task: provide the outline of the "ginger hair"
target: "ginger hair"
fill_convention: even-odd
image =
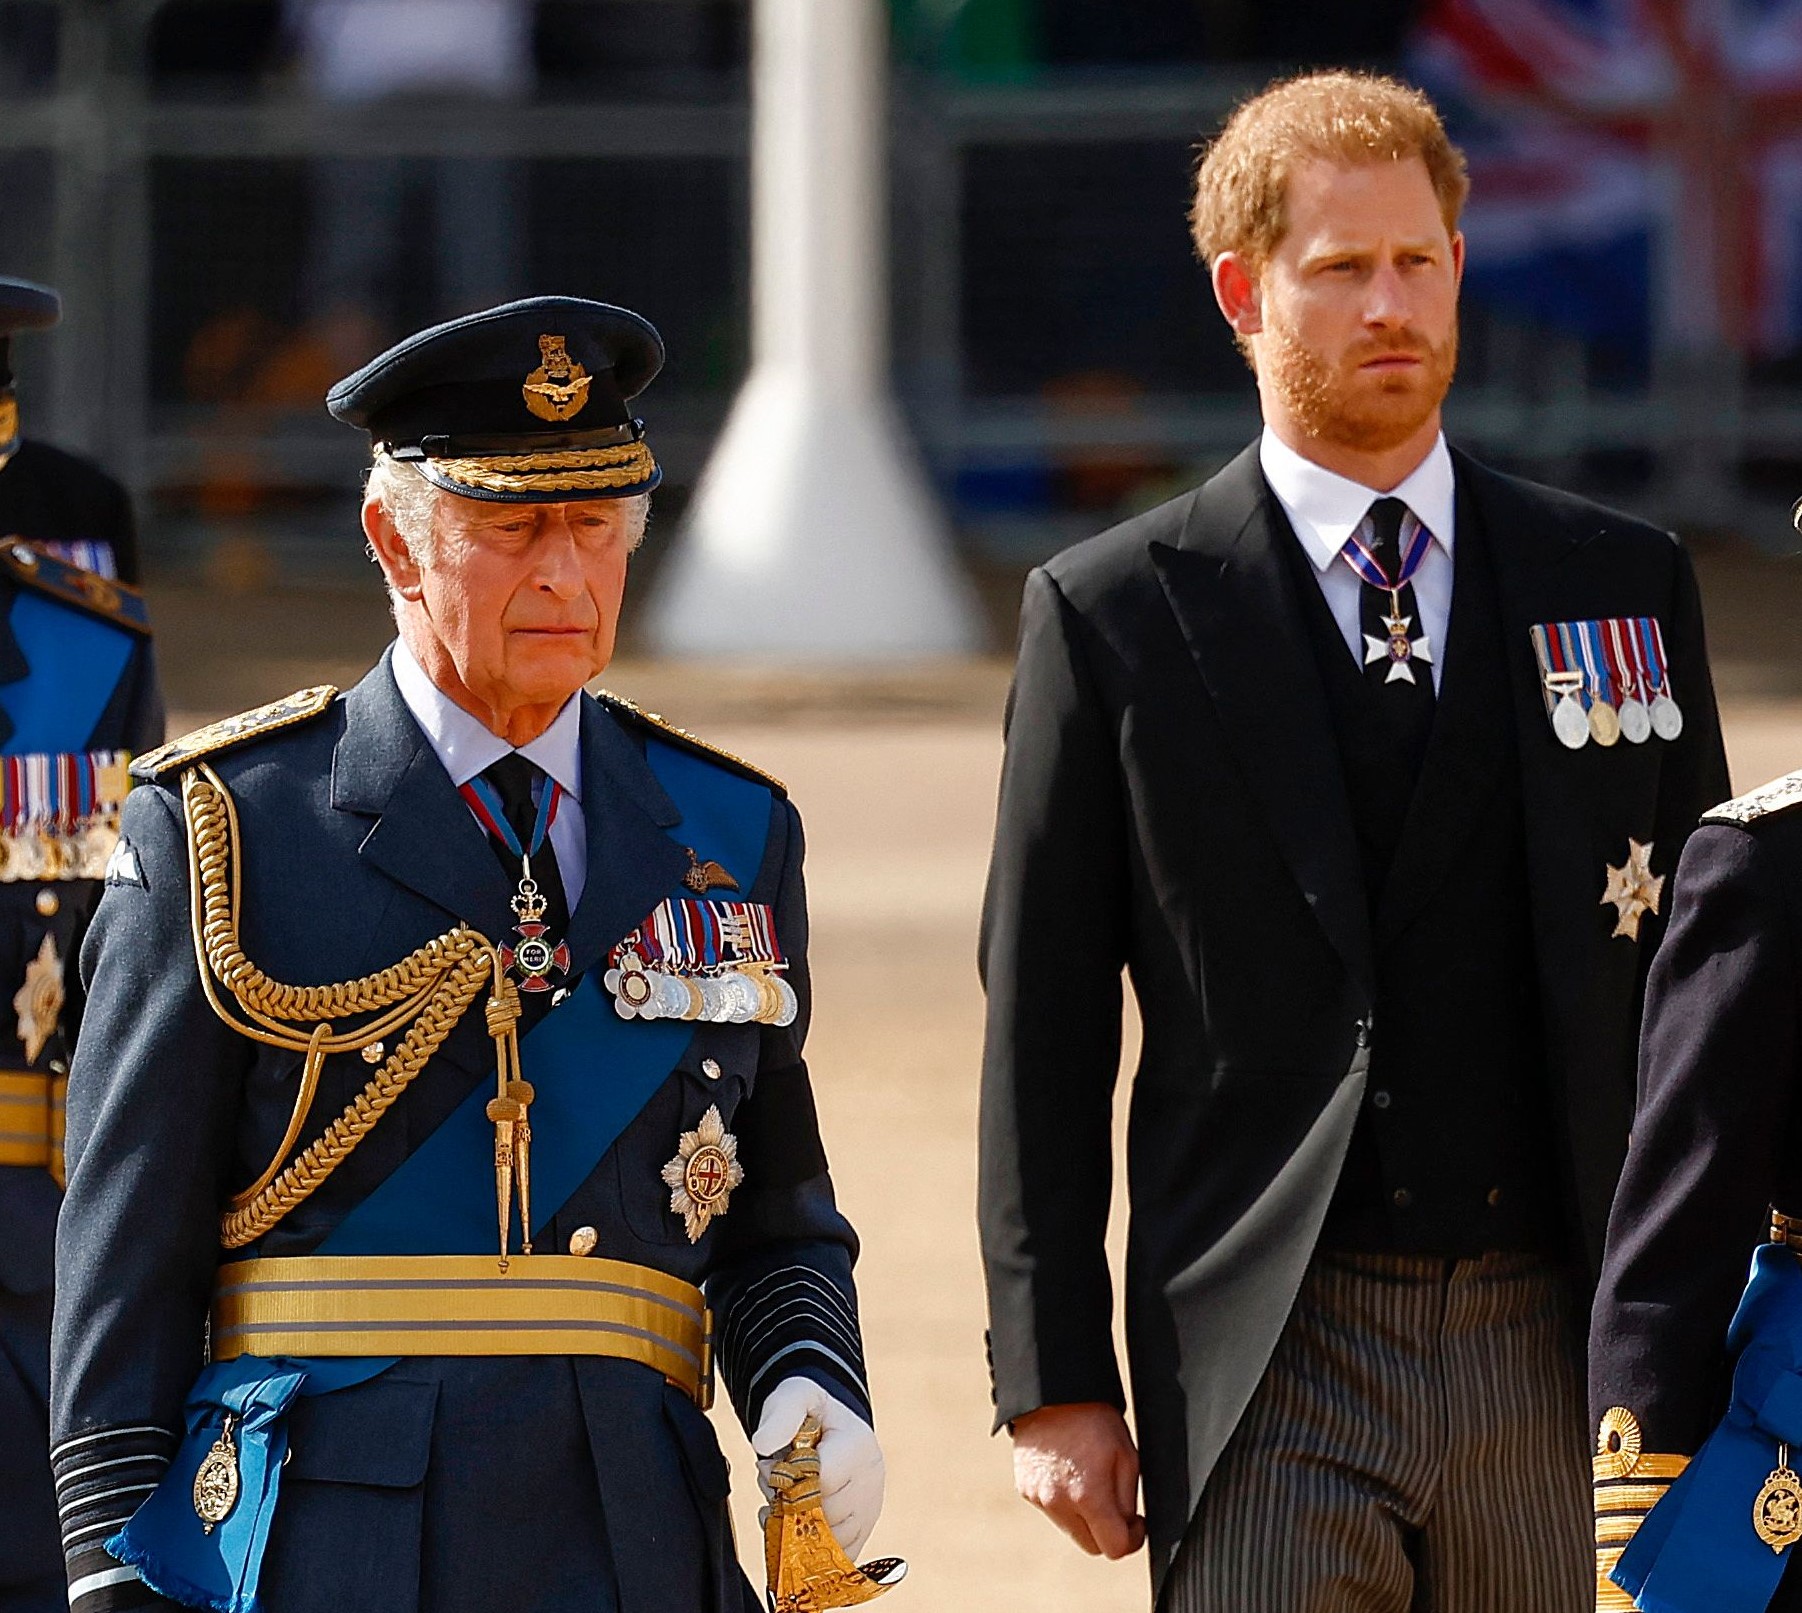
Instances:
[[[1261,272],[1287,231],[1286,196],[1288,177],[1295,167],[1314,158],[1347,165],[1421,158],[1436,193],[1448,233],[1454,233],[1470,187],[1464,155],[1448,138],[1436,108],[1421,91],[1387,76],[1358,72],[1326,70],[1278,81],[1238,106],[1198,161],[1190,223],[1196,254],[1209,268],[1226,251],[1242,256],[1254,274]]]

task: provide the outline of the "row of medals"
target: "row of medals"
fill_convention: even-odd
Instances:
[[[678,974],[648,969],[638,953],[626,952],[604,978],[620,1017],[741,1024],[753,1022],[784,1026],[792,1023],[798,1011],[798,998],[789,983],[770,965],[719,969],[708,973]]]
[[[1618,708],[1598,697],[1593,698],[1587,712],[1578,697],[1585,683],[1582,673],[1545,673],[1546,688],[1558,699],[1551,718],[1554,734],[1567,748],[1580,749],[1593,739],[1598,745],[1611,746],[1624,737],[1630,744],[1644,744],[1653,734],[1668,742],[1677,740],[1683,729],[1683,716],[1677,703],[1667,693],[1657,693],[1649,704],[1631,696],[1623,700]]]
[[[101,879],[118,838],[117,815],[94,819],[69,834],[58,834],[41,828],[0,833],[0,883],[55,880]]]

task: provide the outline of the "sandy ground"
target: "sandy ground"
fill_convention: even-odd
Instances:
[[[999,716],[1008,668],[1000,659],[895,675],[829,678],[781,669],[711,669],[624,663],[607,682],[786,778],[807,821],[817,1008],[809,1055],[841,1198],[865,1239],[859,1281],[889,1477],[888,1510],[867,1552],[908,1556],[914,1574],[889,1605],[925,1612],[969,1607],[1004,1613],[1127,1613],[1148,1603],[1144,1558],[1113,1565],[1086,1558],[1013,1496],[1007,1442],[988,1437],[990,1409],[982,1349],[983,1303],[973,1224],[976,1093],[982,1007],[974,966],[976,928],[1000,756]],[[349,682],[388,637],[378,596],[342,601],[299,597],[239,605],[170,593],[155,598],[173,704],[172,730],[325,678]],[[1740,789],[1802,764],[1802,651],[1796,628],[1802,568],[1746,562],[1743,577],[1717,558],[1710,603],[1736,783]],[[761,1577],[749,1453],[727,1414],[720,1423],[739,1487],[741,1543],[755,1580]]]

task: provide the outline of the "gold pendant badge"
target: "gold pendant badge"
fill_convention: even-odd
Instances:
[[[237,1453],[232,1437],[236,1418],[228,1412],[221,1433],[200,1463],[193,1485],[193,1506],[206,1534],[229,1517],[239,1497],[241,1484]]]
[[[1802,1481],[1789,1465],[1789,1446],[1780,1444],[1777,1468],[1767,1478],[1753,1505],[1752,1520],[1754,1530],[1760,1540],[1779,1554],[1802,1539]]]
[[[727,1214],[731,1192],[743,1182],[745,1172],[737,1157],[737,1139],[725,1130],[718,1106],[709,1107],[696,1130],[681,1133],[677,1155],[662,1168],[661,1178],[670,1188],[670,1212],[683,1216],[689,1241],[698,1242],[714,1216]]]
[[[567,355],[565,336],[548,334],[539,336],[540,365],[528,375],[521,389],[528,410],[536,417],[549,421],[567,421],[581,412],[588,400],[591,378],[583,365]]]
[[[27,1063],[35,1063],[58,1026],[65,999],[62,963],[52,935],[46,934],[36,955],[27,967],[23,983],[11,1001],[17,1021],[17,1035],[24,1047]]]

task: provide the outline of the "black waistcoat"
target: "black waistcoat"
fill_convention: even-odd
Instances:
[[[1330,1248],[1463,1257],[1500,1249],[1553,1249],[1558,1246],[1555,1174],[1531,926],[1520,775],[1497,594],[1475,512],[1460,498],[1454,557],[1453,602],[1437,708],[1423,759],[1398,752],[1382,703],[1386,690],[1368,679],[1344,640],[1299,543],[1290,544],[1298,591],[1333,721],[1370,902],[1376,974],[1370,1072],[1364,1101],[1322,1240]]]

